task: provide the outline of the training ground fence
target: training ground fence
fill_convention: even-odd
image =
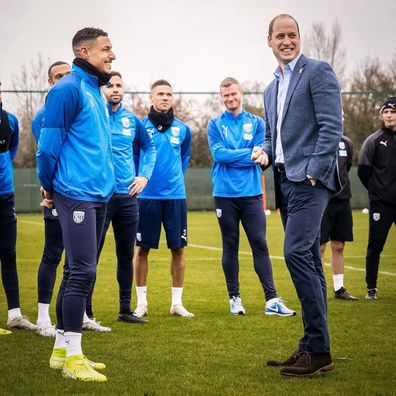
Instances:
[[[193,211],[210,210],[214,209],[210,171],[210,168],[189,168],[186,173],[185,179],[188,209]],[[15,169],[15,190],[16,208],[17,212],[33,213],[41,210],[40,206],[41,196],[39,192],[40,186],[37,177],[37,173],[35,168],[29,169]],[[352,167],[350,174],[352,194],[351,204],[352,208],[357,209],[368,207],[368,201],[367,192],[361,183],[357,175],[357,167]],[[265,209],[275,210],[275,204],[272,169],[269,169],[262,174],[262,180],[264,197]]]

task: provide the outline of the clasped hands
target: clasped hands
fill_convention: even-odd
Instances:
[[[255,146],[253,149],[251,156],[251,160],[252,160],[257,164],[261,166],[267,166],[269,162],[268,156],[264,150],[260,147],[259,146]]]

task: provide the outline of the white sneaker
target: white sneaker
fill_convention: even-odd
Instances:
[[[240,297],[233,296],[230,300],[230,313],[234,315],[245,315],[245,309],[243,305],[242,301]]]
[[[184,306],[181,304],[175,304],[177,305],[172,305],[170,309],[170,313],[171,315],[175,315],[183,317],[194,317],[194,314],[186,310]]]
[[[289,316],[295,316],[296,312],[286,307],[282,299],[283,298],[274,298],[266,302],[265,309],[265,314],[268,315]]]
[[[82,329],[84,330],[88,330],[102,332],[110,332],[113,330],[109,327],[106,327],[101,325],[100,322],[96,321],[96,319],[92,318],[94,319],[87,318],[89,319],[84,322],[83,321]]]
[[[36,329],[37,334],[46,337],[55,337],[56,335],[56,331],[55,326],[50,323],[51,322],[39,323],[38,321],[37,326],[37,331]]]
[[[134,311],[134,315],[139,318],[141,318],[147,315],[148,315],[148,308],[147,304],[139,304]]]
[[[36,330],[37,326],[29,321],[25,316],[19,316],[7,322],[7,326],[12,329],[17,329]]]

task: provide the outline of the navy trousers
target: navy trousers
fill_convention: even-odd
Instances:
[[[254,268],[261,282],[265,295],[266,300],[276,297],[276,292],[273,279],[272,268],[266,240],[266,217],[263,208],[263,203],[262,196],[231,198],[215,197],[215,202],[216,212],[221,232],[223,248],[222,263],[224,273],[229,297],[239,296],[239,262],[238,258],[239,244],[239,227],[241,222],[246,233],[253,255]]]
[[[108,203],[104,227],[104,231],[100,242],[98,260],[105,241],[107,231],[111,222],[113,229],[116,249],[117,261],[117,279],[119,286],[119,306],[120,313],[126,313],[131,311],[131,298],[133,278],[133,263],[134,247],[139,219],[137,197],[126,194],[114,194]],[[87,298],[87,312],[88,316],[93,315],[92,310],[92,295],[95,281]]]
[[[45,236],[45,243],[41,261],[38,270],[38,303],[50,304],[52,298],[54,286],[56,279],[56,271],[61,259],[64,247],[63,243],[61,226],[55,209],[44,208]]]
[[[320,254],[320,227],[322,217],[330,196],[330,190],[319,184],[313,187],[308,180],[301,182],[293,182],[287,179],[285,173],[278,173],[282,197],[281,214],[285,232],[284,249],[285,260],[302,306],[302,316],[304,327],[304,335],[299,343],[299,350],[304,351],[310,351],[316,353],[330,352],[330,342],[327,323],[327,311],[326,284]]]
[[[68,260],[64,267],[63,278],[58,295],[56,308],[57,318],[57,328],[62,329],[66,332],[81,332],[84,314],[86,307],[86,299],[95,276],[99,242],[102,236],[106,209],[106,203],[73,200],[55,192],[53,194],[54,203],[58,213],[62,231],[63,242]]]
[[[0,251],[1,273],[3,286],[6,294],[8,310],[20,307],[19,300],[19,287],[16,263],[16,249],[17,223],[15,209],[14,194],[8,194],[4,195],[0,195]]]

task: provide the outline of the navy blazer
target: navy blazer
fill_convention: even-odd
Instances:
[[[289,180],[296,182],[304,181],[308,175],[314,177],[330,190],[338,191],[340,187],[337,166],[337,153],[338,145],[342,135],[342,106],[339,82],[330,65],[324,62],[307,58],[301,55],[292,73],[285,101],[284,110],[282,115],[281,138],[285,162],[286,175]],[[266,127],[266,139],[263,147],[269,157],[270,163],[273,163],[276,142],[277,106],[278,82],[276,77],[264,91],[264,100]],[[277,195],[277,208],[280,199]]]

